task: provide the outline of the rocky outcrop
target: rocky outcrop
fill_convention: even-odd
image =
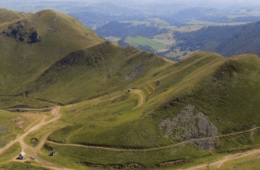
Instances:
[[[27,43],[32,43],[30,44],[36,43],[41,41],[40,35],[38,33],[34,28],[31,28],[29,33],[28,34],[28,38]]]
[[[173,117],[169,117],[161,121],[159,125],[159,128],[164,135],[165,139],[170,137],[174,139],[174,140],[185,141],[192,141],[191,143],[195,144],[201,149],[206,149],[213,148],[218,145],[217,142],[214,137],[218,136],[218,131],[215,125],[201,112],[195,113],[195,106],[190,104],[191,105],[188,105],[182,110],[180,112],[177,116]],[[201,140],[192,140],[194,139],[203,139]]]
[[[109,164],[105,165],[101,164],[96,164],[85,162],[83,163],[81,163],[90,167],[105,169],[151,169],[149,168],[148,168],[141,164],[137,163],[133,163],[119,164]]]
[[[33,44],[41,41],[40,35],[38,33],[36,29],[32,27],[29,29],[26,28],[24,23],[23,23],[19,21],[18,22],[9,26],[8,27],[7,29],[2,32],[5,35],[9,37],[15,38],[17,40],[21,42],[25,42],[29,44]]]
[[[131,73],[132,74],[130,74],[124,78],[129,81],[134,79],[136,77],[143,71],[144,71],[145,67],[144,69],[144,66],[140,65],[136,65],[138,66],[134,67]]]

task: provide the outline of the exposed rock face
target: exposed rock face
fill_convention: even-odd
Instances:
[[[171,137],[176,140],[184,141],[185,140],[186,141],[194,139],[200,139],[209,137],[213,137],[211,139],[199,140],[194,140],[192,143],[197,145],[199,148],[204,149],[214,148],[217,144],[217,141],[215,141],[214,137],[218,135],[218,131],[215,125],[202,113],[201,112],[195,113],[195,106],[190,104],[185,107],[176,117],[170,117],[163,120],[162,121],[159,125],[159,129],[164,133],[165,133],[165,138],[167,138]]]
[[[31,28],[29,34],[28,35],[28,39],[27,43],[36,43],[41,41],[41,39],[39,35],[35,29],[33,28]]]
[[[144,66],[141,65],[137,65],[134,69],[133,67],[132,73],[124,78],[129,81],[133,79],[139,75],[143,70],[144,72],[145,67],[144,69]]]
[[[25,42],[31,44],[36,43],[41,41],[40,35],[38,33],[34,27],[30,28],[29,30],[25,28],[25,24],[19,21],[17,23],[12,25],[8,26],[7,30],[3,31],[2,33],[9,37],[12,37],[21,42]]]

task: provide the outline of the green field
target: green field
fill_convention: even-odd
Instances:
[[[145,38],[146,37],[142,37],[138,36],[140,37],[130,37],[126,39],[126,42],[130,45],[137,47],[143,47],[148,46],[154,50],[156,51],[154,52],[161,50],[167,49],[167,46],[161,43],[157,42],[153,39]]]
[[[202,25],[207,26],[205,25],[216,26],[228,26],[243,25],[249,23],[247,22],[238,22],[222,23],[212,22],[200,20],[193,20],[189,21],[185,24],[192,25]]]

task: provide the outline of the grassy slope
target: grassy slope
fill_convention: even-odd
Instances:
[[[15,112],[11,112],[2,110],[0,112],[0,138],[1,142],[0,143],[0,147],[2,147],[4,146],[13,139],[17,137],[19,134],[23,133],[26,128],[27,128],[42,115],[43,115],[43,113],[31,112],[32,113],[24,112],[19,113]]]
[[[249,129],[260,124],[258,117],[258,112],[260,109],[258,105],[259,97],[259,78],[255,75],[259,75],[259,66],[260,62],[257,56],[249,55],[239,56],[227,59],[213,53],[196,53],[186,59],[154,74],[152,78],[146,78],[146,84],[139,84],[138,88],[143,90],[146,97],[146,103],[139,108],[133,109],[138,101],[138,97],[134,93],[124,94],[120,93],[110,94],[110,99],[97,99],[79,104],[72,105],[65,108],[63,122],[68,126],[50,135],[50,139],[62,143],[73,143],[97,145],[110,146],[120,148],[148,148],[173,144],[177,142],[170,138],[166,140],[163,136],[158,127],[159,123],[162,119],[176,114],[188,104],[191,103],[195,105],[197,110],[202,111],[218,128],[220,134],[224,134]],[[216,151],[243,149],[246,144],[250,149],[250,145],[257,144],[258,138],[257,136],[255,142],[249,141],[249,136],[245,135],[240,136],[220,139],[221,145]],[[175,160],[182,160],[186,161],[212,154],[209,151],[201,152],[195,148],[189,152],[185,152],[173,157],[170,153],[166,153],[162,150],[156,152],[169,155],[164,158],[160,158],[161,162]],[[150,165],[158,163],[160,156],[154,156],[154,159],[149,159],[141,151],[140,155],[139,163]],[[126,162],[135,161],[133,157],[128,155],[119,160]],[[171,106],[167,104],[174,100],[179,97],[179,100],[175,106]],[[102,161],[94,162],[88,159],[79,158],[79,160],[102,164]],[[160,80],[160,86],[153,86],[154,80]],[[171,152],[177,152],[178,148],[173,147],[167,151]],[[108,163],[117,163],[116,158],[112,158]],[[54,147],[63,152],[63,147],[54,145]],[[106,159],[111,156],[104,154],[102,159]],[[111,100],[119,95],[120,97],[115,100]],[[78,148],[70,147],[71,151]],[[195,152],[200,154],[194,157]],[[80,155],[84,154],[83,150]],[[93,157],[98,156],[94,154]]]
[[[4,170],[8,170],[19,169],[24,170],[28,169],[33,170],[47,170],[49,169],[38,166],[31,165],[31,163],[30,162],[26,164],[17,162],[11,162],[13,163],[9,163],[1,164],[1,168],[6,169]]]
[[[23,23],[26,30],[32,27],[34,27],[41,37],[41,42],[33,44],[29,44],[20,42],[3,34],[0,34],[0,42],[1,60],[5,62],[0,62],[0,70],[1,74],[0,78],[1,82],[0,93],[5,95],[10,94],[15,94],[27,90],[32,82],[45,70],[51,65],[71,52],[77,50],[84,49],[103,42],[103,40],[96,36],[94,32],[86,28],[75,19],[70,17],[50,10],[46,10],[33,14],[27,14],[18,20],[11,20],[0,25],[0,31],[6,30],[9,25],[12,25],[19,21]],[[20,83],[20,87],[16,85]]]
[[[142,75],[152,74],[155,67],[162,67],[166,62],[151,54],[143,52],[133,48],[123,48],[107,43],[102,44],[103,40],[96,36],[94,32],[85,27],[75,19],[48,9],[34,14],[27,14],[17,20],[3,24],[0,28],[5,31],[9,25],[14,24],[18,21],[24,24],[25,30],[34,27],[41,37],[41,42],[34,44],[23,43],[1,34],[1,41],[6,43],[1,43],[0,51],[3,51],[1,58],[4,62],[0,64],[1,77],[0,93],[7,95],[12,95],[21,94],[25,91],[29,91],[29,96],[45,99],[62,103],[74,102],[108,93],[112,90],[127,88],[127,86],[141,80]],[[84,55],[75,63],[69,63],[68,67],[60,69],[63,65],[58,66],[56,65],[77,56],[78,55]],[[134,81],[125,79],[125,77],[132,74],[134,69],[142,68],[134,77],[139,76]]]
[[[194,90],[194,98],[192,101],[197,103],[198,107],[202,109],[207,109],[208,115],[215,119],[211,119],[221,128],[219,128],[222,133],[228,133],[233,131],[237,131],[251,128],[255,125],[259,125],[258,116],[260,109],[258,102],[260,98],[260,83],[259,85],[260,79],[259,78],[260,68],[259,70],[260,61],[258,56],[250,55],[242,55],[230,59],[223,65],[217,70],[213,77],[203,80]]]
[[[243,55],[228,59],[222,59],[222,61],[214,67],[205,69],[203,74],[205,74],[205,70],[210,73],[208,76],[204,76],[199,82],[194,85],[190,92],[186,91],[186,94],[179,94],[171,101],[176,101],[174,99],[179,98],[179,102],[175,106],[171,106],[167,103],[163,106],[167,106],[166,109],[163,107],[157,111],[155,115],[160,117],[158,118],[169,117],[164,114],[173,114],[178,113],[181,108],[190,103],[194,104],[198,110],[202,112],[209,117],[212,122],[218,127],[219,134],[226,134],[246,130],[259,125],[259,112],[260,110],[258,102],[260,98],[259,90],[260,86],[259,82],[259,66],[260,62],[259,57],[252,55]],[[221,141],[220,150],[229,150],[238,149],[244,145],[256,144],[250,140],[249,137],[242,136],[235,138],[225,138]]]
[[[22,17],[22,14],[17,12],[12,11],[5,9],[0,9],[0,24],[14,20],[16,20]]]
[[[0,102],[1,100],[0,107],[2,109],[7,109],[23,107],[32,108],[42,108],[49,107],[59,104],[57,103],[50,102],[48,101],[35,99],[30,97],[18,96],[0,96]]]
[[[6,143],[17,135],[17,131],[14,130],[16,130],[15,125],[12,121],[11,119],[15,118],[17,116],[13,113],[7,114],[10,112],[5,111],[1,111],[0,114],[1,125],[0,128],[0,136],[1,134],[0,140],[1,138],[0,146],[2,147],[6,145]]]
[[[168,64],[164,60],[154,55],[140,51],[134,48],[122,48],[106,42],[88,49],[74,52],[64,58],[53,65],[41,75],[35,83],[36,88],[33,88],[30,93],[34,97],[42,98],[58,102],[65,103],[76,102],[113,92],[125,89],[134,86],[135,82],[142,81],[144,75],[149,76],[154,72]],[[127,79],[126,77],[132,74],[136,67],[142,67],[132,79]]]

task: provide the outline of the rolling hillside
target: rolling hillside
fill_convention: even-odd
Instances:
[[[65,107],[63,111],[64,117],[60,120],[68,126],[56,131],[49,136],[48,146],[64,154],[54,159],[58,162],[65,162],[72,159],[76,162],[78,161],[90,166],[114,167],[118,166],[127,167],[132,165],[128,162],[135,162],[137,167],[172,166],[178,168],[180,163],[190,163],[198,159],[214,159],[215,155],[222,154],[226,152],[233,152],[250,149],[258,146],[259,137],[258,132],[252,130],[259,127],[259,91],[260,86],[258,77],[260,60],[257,56],[251,55],[236,56],[228,59],[213,53],[196,53],[188,58],[167,68],[155,74],[151,80],[138,86],[130,92],[119,92]],[[78,153],[78,158],[64,157],[65,152],[73,152]],[[116,158],[110,155],[119,155]]]
[[[5,17],[11,15],[9,20],[1,19],[0,48],[1,56],[0,73],[0,123],[0,166],[6,169],[22,169],[29,166],[33,169],[80,169],[105,168],[116,169],[129,168],[138,169],[157,168],[161,167],[175,169],[190,167],[205,162],[214,161],[228,153],[241,152],[259,147],[260,78],[260,59],[257,55],[246,54],[226,58],[219,54],[208,52],[198,52],[193,54],[177,63],[162,58],[153,54],[142,51],[132,47],[121,47],[115,44],[106,42],[76,20],[63,14],[51,10],[47,10],[32,14],[23,14],[5,10],[1,10],[1,16]],[[21,150],[27,153],[26,159],[20,160],[15,159]]]
[[[133,81],[130,81],[140,74],[142,75],[151,72],[152,67],[164,65],[164,60],[148,53],[143,52],[133,48],[124,48],[118,47],[109,43],[106,43],[93,32],[82,25],[77,20],[65,15],[50,10],[46,10],[33,14],[21,14],[20,18],[1,24],[1,37],[2,45],[0,50],[4,52],[2,54],[1,73],[1,86],[0,93],[3,95],[14,95],[26,93],[30,96],[31,92],[34,93],[33,97],[59,102],[69,102],[81,100],[85,95],[84,99],[103,94],[110,88],[115,89],[122,88]],[[66,94],[62,91],[72,91]],[[13,12],[15,16],[19,14]],[[30,36],[35,36],[33,40]],[[57,97],[56,92],[60,94]],[[57,89],[61,90],[59,93]],[[59,101],[55,98],[61,99]]]
[[[104,41],[100,38],[92,31],[86,28],[80,23],[77,20],[65,15],[50,10],[46,10],[33,14],[20,14],[20,16],[15,12],[7,11],[9,13],[13,14],[9,16],[16,16],[20,17],[10,18],[9,22],[3,22],[0,26],[0,42],[1,60],[5,62],[0,62],[1,74],[0,80],[1,82],[0,94],[10,95],[14,95],[27,90],[32,82],[36,80],[38,76],[50,66],[65,56],[74,51],[84,49],[98,44]],[[5,15],[1,15],[0,18],[6,18]],[[7,10],[0,10],[4,13]],[[18,83],[21,86],[17,86]]]
[[[111,93],[115,91],[121,90],[121,91],[133,86],[138,82],[140,83],[146,79],[146,76],[153,74],[160,69],[164,68],[167,64],[163,59],[151,54],[132,48],[124,48],[113,45],[110,43],[106,42],[84,50],[76,51],[66,56],[49,67],[35,82],[34,88],[28,91],[33,97],[45,99],[63,103],[78,102],[87,99]]]

